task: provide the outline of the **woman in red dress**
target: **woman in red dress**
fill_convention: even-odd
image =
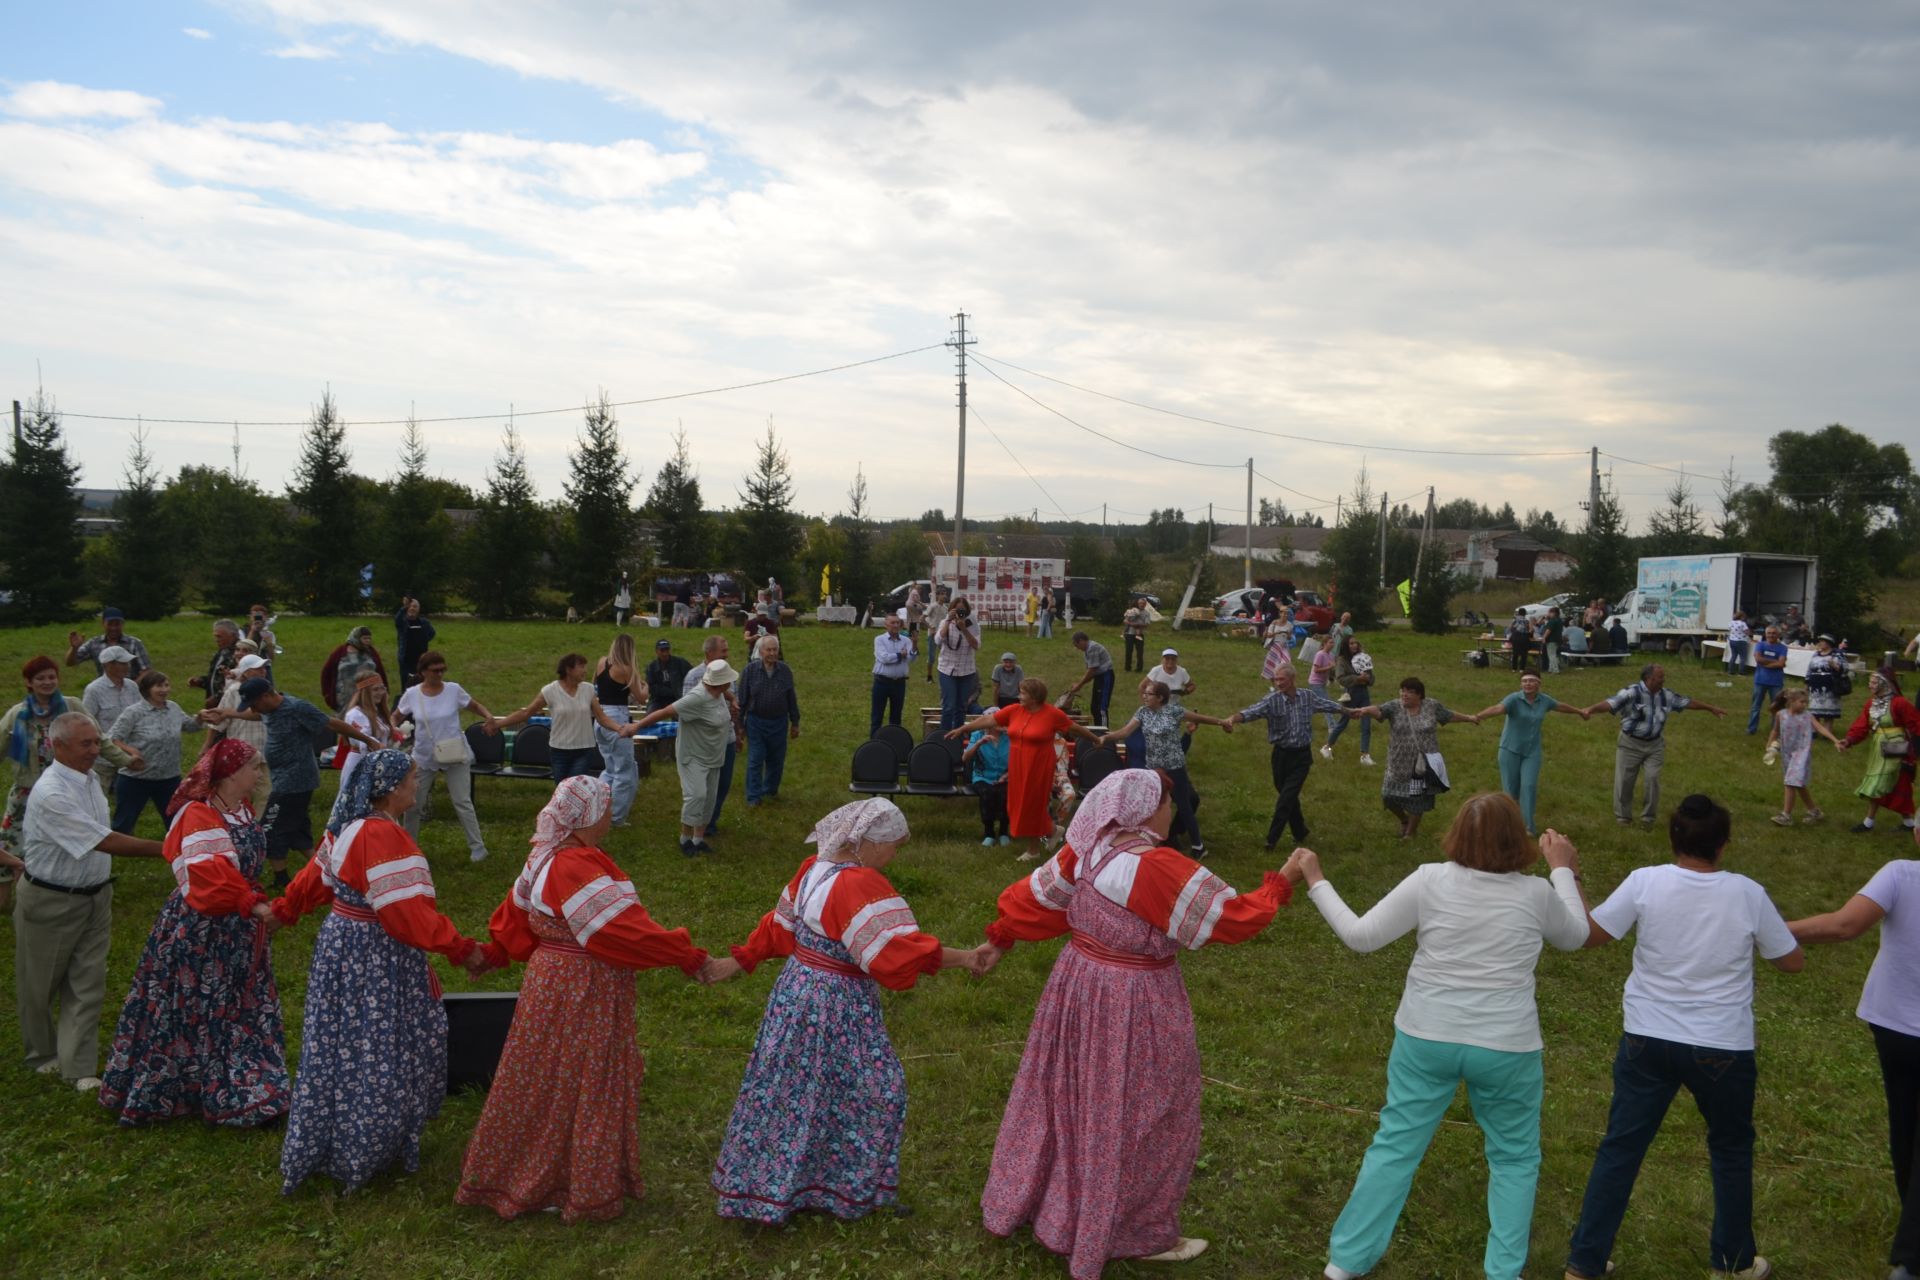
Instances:
[[[1043,1246],[1067,1257],[1073,1280],[1096,1280],[1110,1258],[1183,1261],[1199,1255],[1207,1242],[1181,1235],[1179,1212],[1201,1143],[1201,1067],[1191,1008],[1176,958],[1180,951],[1247,940],[1265,928],[1292,894],[1289,880],[1270,870],[1259,889],[1242,896],[1204,866],[1165,846],[1173,814],[1170,779],[1161,771],[1141,769],[1113,773],[1085,796],[1060,853],[1003,892],[978,968],[986,970],[1017,940],[1043,940],[1070,932],[1039,1002],[997,1140],[982,1203],[985,1228],[1004,1237],[1026,1223]]]
[[[1020,682],[1017,702],[982,715],[949,732],[946,737],[958,738],[976,731],[1004,730],[1010,741],[1007,798],[1010,836],[1033,841],[1018,860],[1031,861],[1043,856],[1039,841],[1052,835],[1055,825],[1048,805],[1056,772],[1055,741],[1059,735],[1077,736],[1092,746],[1100,746],[1100,738],[1048,701],[1048,689],[1042,680],[1030,677]]]
[[[1843,751],[1871,739],[1866,775],[1854,794],[1867,801],[1866,817],[1852,829],[1855,833],[1872,831],[1876,812],[1883,808],[1904,821],[1902,825],[1912,825],[1915,812],[1914,788],[1917,768],[1920,764],[1920,711],[1902,695],[1896,674],[1888,667],[1873,672],[1869,679],[1869,701],[1837,746]],[[1897,753],[1900,741],[1905,740],[1905,752],[1888,756],[1884,744],[1892,743]]]
[[[539,816],[530,854],[519,877],[490,920],[489,963],[530,960],[503,1055],[465,1158],[457,1202],[490,1208],[504,1218],[552,1208],[567,1222],[619,1217],[627,1200],[644,1194],[636,1116],[644,1063],[635,1041],[636,970],[673,966],[692,978],[701,974],[709,955],[691,944],[686,929],[664,930],[650,919],[631,882],[599,846],[611,826],[611,787],[604,779],[581,775],[563,781]]]

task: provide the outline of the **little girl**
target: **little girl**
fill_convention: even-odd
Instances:
[[[1783,809],[1770,819],[1776,826],[1790,826],[1796,793],[1805,806],[1804,823],[1817,823],[1825,816],[1812,797],[1809,788],[1813,733],[1818,733],[1837,746],[1838,741],[1824,723],[1808,713],[1808,693],[1803,688],[1792,688],[1775,699],[1773,727],[1766,748],[1766,762],[1771,764],[1778,754],[1784,756]]]

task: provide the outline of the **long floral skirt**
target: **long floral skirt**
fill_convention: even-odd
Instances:
[[[820,1210],[848,1220],[897,1202],[899,1155],[907,1105],[904,1072],[887,1034],[874,981],[815,969],[789,958],[773,989],[712,1178],[721,1216],[778,1224],[797,1210]],[[816,938],[820,951],[839,947]]]
[[[1146,1256],[1172,1247],[1179,1238],[1179,1212],[1198,1153],[1201,1135],[1201,1077],[1196,1035],[1184,982],[1177,965],[1154,969],[1124,967],[1093,960],[1071,945],[1064,949],[1042,994],[1000,1129],[982,1202],[984,1226],[1002,1237],[1029,1223],[1042,1246],[1067,1257],[1073,1280],[1097,1280],[1108,1259]]]
[[[208,916],[191,909],[177,889],[165,902],[144,947],[116,1028],[98,1099],[125,1126],[191,1115],[217,1125],[240,1127],[263,1125],[286,1115],[291,1101],[281,1009],[264,934],[249,915]]]
[[[457,1202],[488,1207],[505,1219],[555,1206],[565,1222],[618,1218],[627,1198],[641,1198],[644,1188],[637,1128],[639,1090],[645,1066],[635,1042],[635,974],[581,953],[541,945],[529,963],[501,1060],[464,1161]]]
[[[446,1088],[447,1019],[426,954],[392,939],[377,922],[351,919],[334,912],[319,928],[308,979],[300,1061],[282,1158],[283,1195],[317,1172],[333,1177],[350,1193],[391,1165],[417,1172],[421,1137],[428,1122],[438,1113]]]

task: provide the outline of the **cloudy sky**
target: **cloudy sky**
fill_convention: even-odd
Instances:
[[[1920,22],[1907,2],[1654,5],[1196,3],[674,4],[491,0],[123,0],[7,8],[8,79],[0,82],[0,272],[7,304],[0,359],[11,397],[43,384],[59,400],[89,484],[117,484],[131,425],[79,414],[272,423],[301,417],[329,385],[350,421],[357,468],[379,476],[394,465],[397,417],[477,417],[427,426],[437,470],[478,485],[512,407],[545,494],[557,495],[578,412],[537,414],[597,393],[634,401],[806,372],[940,344],[963,307],[1003,382],[975,368],[967,459],[969,513],[1239,508],[1252,454],[1258,494],[1308,508],[1349,489],[1361,463],[1396,498],[1425,488],[1577,516],[1590,444],[1623,458],[1764,479],[1768,435],[1835,422],[1919,446]],[[836,511],[858,464],[883,515],[954,506],[953,352],[937,347],[838,373],[621,409],[622,434],[646,482],[681,423],[715,500],[728,500],[769,417],[792,454],[801,506]],[[150,441],[164,467],[231,462],[232,427],[156,423]],[[246,471],[272,488],[285,481],[299,428],[261,424],[240,428]],[[1668,473],[1605,459],[1632,512],[1657,504]]]

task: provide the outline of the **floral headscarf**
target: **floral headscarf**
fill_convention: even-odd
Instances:
[[[805,841],[816,844],[821,858],[835,859],[843,852],[857,849],[862,840],[882,843],[903,840],[910,834],[905,814],[892,802],[882,797],[873,797],[840,806],[820,820]]]
[[[344,827],[355,821],[368,816],[372,811],[372,801],[390,794],[402,783],[414,765],[408,753],[392,749],[382,749],[368,754],[356,769],[348,785],[337,797],[326,826],[329,835],[337,836]]]
[[[539,814],[534,835],[530,839],[530,852],[512,891],[514,901],[523,909],[551,913],[543,901],[541,883],[554,855],[565,840],[575,832],[595,825],[611,808],[611,786],[601,777],[575,776],[562,781],[556,788],[552,798]]]
[[[255,756],[256,750],[249,742],[225,737],[202,755],[176,790],[165,810],[170,819],[190,802],[209,800],[217,783],[230,777]]]
[[[1162,784],[1159,772],[1151,769],[1125,769],[1111,774],[1085,795],[1067,831],[1067,843],[1075,850],[1080,868],[1101,864],[1111,849],[1127,837],[1139,837],[1156,846],[1161,839],[1146,827],[1162,803]]]

